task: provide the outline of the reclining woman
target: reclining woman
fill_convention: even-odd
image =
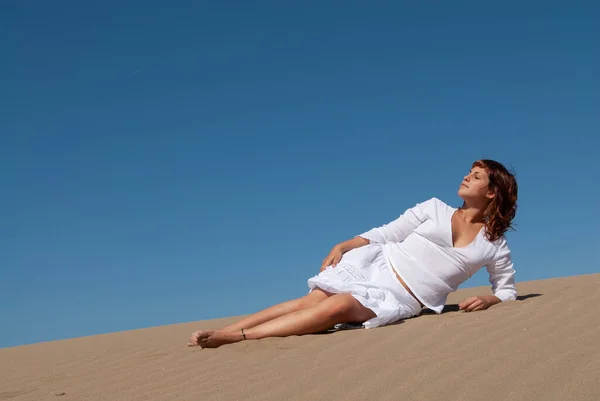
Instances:
[[[310,291],[306,296],[270,307],[221,330],[201,330],[192,334],[188,345],[212,348],[245,340],[306,334],[322,332],[339,323],[361,323],[366,328],[373,328],[416,316],[426,307],[440,314],[448,295],[483,266],[487,267],[493,294],[470,297],[459,304],[460,309],[467,312],[484,310],[497,303],[516,299],[513,265],[509,248],[504,236],[516,214],[518,186],[515,177],[501,164],[492,160],[477,160],[457,190],[464,204],[455,209],[436,198],[417,204],[390,223],[370,230],[335,246],[323,262],[320,273],[308,280]]]

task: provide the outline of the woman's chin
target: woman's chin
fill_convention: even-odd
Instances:
[[[463,187],[460,187],[457,192],[458,196],[464,201],[473,200],[473,196],[472,195],[468,193],[468,189]]]

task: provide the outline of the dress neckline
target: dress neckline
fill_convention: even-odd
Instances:
[[[459,209],[451,207],[452,211],[449,224],[450,226],[450,241],[451,248],[456,249],[465,249],[469,247],[475,243],[484,229],[485,227],[486,226],[482,226],[472,241],[468,244],[460,247],[454,246],[453,235],[453,230],[452,223],[454,215],[456,214]]]

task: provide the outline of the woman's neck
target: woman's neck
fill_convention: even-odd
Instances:
[[[460,214],[465,221],[470,224],[484,224],[484,208],[479,207],[469,206],[463,203],[463,206],[459,208]]]

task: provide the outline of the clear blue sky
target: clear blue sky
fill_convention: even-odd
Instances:
[[[0,5],[0,183],[0,347],[151,326],[244,314],[307,293],[307,282],[334,244],[392,219],[416,203],[435,196],[454,206],[461,204],[455,192],[474,159],[490,157],[515,168],[520,186],[517,231],[508,234],[519,281],[594,273],[600,270],[599,242],[600,60],[600,9],[597,2],[403,2],[307,1],[167,2],[3,1]],[[488,285],[485,268],[463,286]]]

